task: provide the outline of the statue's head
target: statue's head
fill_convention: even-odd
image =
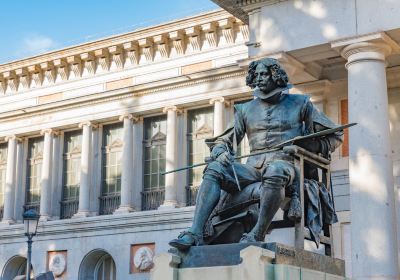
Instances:
[[[270,58],[267,58],[259,60],[250,63],[247,77],[246,78],[246,84],[255,90],[255,95],[261,98],[266,99],[280,92],[280,91],[276,89],[286,88],[288,85],[288,77],[285,71],[281,67],[279,63],[276,59]]]

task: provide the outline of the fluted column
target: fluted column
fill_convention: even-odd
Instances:
[[[51,181],[52,161],[51,163],[52,153],[53,136],[55,131],[51,129],[46,129],[41,131],[41,135],[44,135],[43,152],[43,156],[41,178],[40,205],[40,219],[44,221],[51,219]]]
[[[163,109],[163,113],[167,113],[167,125],[166,148],[166,170],[172,170],[176,168],[177,151],[177,116],[179,109],[175,106],[168,106]],[[166,175],[165,176],[165,198],[164,203],[159,208],[175,208],[177,205],[177,194],[176,177],[176,173],[171,173]]]
[[[17,153],[17,145],[18,139],[15,135],[7,137],[6,138],[7,143],[8,141],[7,157],[6,176],[5,180],[4,201],[4,209],[2,223],[6,223],[9,224],[14,223],[15,219],[14,214],[14,206],[16,186],[16,175]]]
[[[226,102],[225,98],[221,97],[217,97],[210,100],[210,104],[215,106],[214,107],[214,136],[218,136],[218,135],[222,134],[226,127],[225,120],[225,114],[226,116],[225,108]]]
[[[133,176],[133,160],[134,162],[133,153],[133,123],[134,117],[130,114],[125,114],[120,117],[120,121],[123,121],[123,140],[122,163],[121,186],[121,192],[120,207],[114,212],[117,214],[129,213],[129,212],[133,211],[132,204],[132,198]]]
[[[82,128],[82,139],[80,175],[79,203],[78,212],[72,217],[77,218],[86,217],[90,215],[90,176],[89,172],[90,168],[90,157],[92,129],[93,129],[94,125],[92,122],[86,121],[88,122],[83,122],[79,124],[79,127]]]
[[[347,60],[348,82],[349,122],[357,122],[358,125],[349,129],[349,166],[351,217],[352,279],[399,279],[395,212],[394,189],[388,107],[388,97],[386,75],[386,58],[396,46],[394,42],[383,33],[378,33],[359,38],[333,44]]]

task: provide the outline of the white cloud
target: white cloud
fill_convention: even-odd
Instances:
[[[18,48],[17,52],[17,56],[30,56],[40,54],[51,50],[56,48],[57,44],[52,38],[48,37],[42,35],[32,34],[23,39],[21,46],[21,47]]]

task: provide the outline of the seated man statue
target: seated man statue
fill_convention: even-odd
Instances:
[[[298,194],[296,188],[288,192],[288,188],[292,187],[296,174],[293,155],[286,153],[281,149],[272,149],[277,145],[292,138],[312,133],[316,130],[321,130],[337,126],[314,107],[307,95],[287,94],[289,88],[287,74],[280,66],[277,60],[270,58],[266,58],[250,63],[246,83],[252,88],[255,99],[243,104],[235,105],[235,116],[233,126],[229,127],[222,135],[206,141],[211,150],[211,159],[204,171],[203,179],[198,192],[193,223],[191,227],[177,238],[170,241],[170,245],[181,250],[188,249],[191,245],[203,245],[203,230],[212,212],[219,202],[222,190],[230,194],[238,193],[254,182],[261,182],[259,197],[259,214],[254,227],[248,232],[243,234],[239,242],[243,243],[263,241],[274,216],[285,198],[285,193],[291,193],[292,200],[289,214],[295,219],[299,214],[299,207]],[[312,152],[327,155],[342,143],[341,132],[330,136],[301,142],[296,144]],[[249,157],[245,165],[234,161],[235,149],[247,133],[251,153],[258,153]]]

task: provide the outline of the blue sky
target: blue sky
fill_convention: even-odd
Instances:
[[[94,40],[116,34],[132,31],[141,27],[151,25],[219,8],[209,0],[96,0],[14,0],[12,1],[2,1],[1,6],[0,24],[3,28],[0,37],[0,64],[39,54],[44,52]]]

